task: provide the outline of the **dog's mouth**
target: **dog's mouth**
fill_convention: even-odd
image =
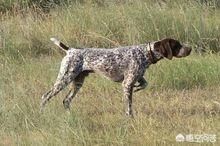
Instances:
[[[183,46],[179,51],[177,55],[175,56],[178,58],[185,57],[189,55],[190,55],[192,49],[190,48],[192,47]]]

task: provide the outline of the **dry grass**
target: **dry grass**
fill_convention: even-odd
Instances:
[[[219,81],[219,65],[220,60],[219,56],[213,55],[214,56],[200,57],[192,56],[182,60],[168,61],[163,60],[158,64],[150,67],[147,71],[146,77],[148,78],[149,84],[148,88],[134,95],[134,101],[135,119],[128,118],[124,115],[125,107],[125,101],[123,97],[120,84],[114,83],[94,74],[87,78],[82,89],[72,103],[72,107],[70,112],[65,111],[62,104],[62,99],[67,93],[67,89],[51,100],[43,114],[39,113],[40,96],[51,87],[57,75],[60,61],[60,57],[57,58],[43,57],[39,59],[29,59],[24,62],[20,63],[4,59],[1,62],[0,91],[0,124],[1,128],[0,133],[0,142],[3,145],[101,145],[177,145],[174,138],[178,133],[191,134],[201,134],[205,133],[212,134],[216,134],[218,139],[220,128],[219,124],[220,116],[220,89],[219,84],[215,84],[215,80]],[[199,82],[195,82],[193,86],[189,88],[187,84],[183,84],[175,81],[179,73],[190,78],[191,68],[183,61],[196,65],[196,71],[189,81],[189,86],[195,77],[205,81],[202,87]],[[206,63],[211,61],[208,69],[204,70],[200,63]],[[184,72],[181,67],[189,72]],[[165,75],[169,80],[165,80]],[[216,145],[220,144],[217,140]],[[202,143],[205,145],[211,143]],[[211,75],[216,72],[215,76]],[[187,145],[190,143],[182,143]]]
[[[42,94],[52,86],[57,75],[62,56],[48,39],[55,35],[66,43],[73,47],[110,47],[143,43],[147,41],[168,37],[178,38],[181,42],[187,42],[192,45],[194,50],[202,47],[208,52],[219,51],[219,42],[220,11],[218,5],[211,5],[218,1],[213,0],[210,6],[202,5],[196,1],[176,0],[165,3],[157,3],[153,0],[146,1],[142,0],[116,1],[108,1],[90,0],[83,3],[76,3],[68,6],[64,4],[53,9],[47,14],[36,8],[32,9],[28,8],[29,12],[13,10],[0,15],[0,119],[0,145],[195,145],[196,143],[176,143],[175,136],[180,133],[187,134],[217,134],[217,140],[214,144],[210,143],[198,143],[204,145],[220,145],[219,137],[220,133],[220,59],[219,54],[206,53],[203,57],[194,53],[186,58],[173,61],[163,60],[148,69],[146,75],[149,85],[147,89],[134,94],[134,103],[135,119],[128,118],[124,115],[125,107],[121,86],[97,75],[92,75],[88,77],[82,89],[74,100],[70,112],[65,111],[62,104],[62,99],[67,93],[68,88],[51,100],[43,114],[39,114],[39,106]],[[9,0],[2,0],[3,3],[10,6]],[[29,0],[25,2],[33,2]]]
[[[53,36],[56,36],[73,47],[111,47],[123,45],[128,45],[144,43],[151,40],[157,40],[166,37],[174,37],[182,42],[191,44],[196,49],[204,49],[207,51],[219,51],[220,41],[219,37],[220,15],[220,11],[218,8],[205,6],[199,4],[194,1],[174,3],[170,2],[161,5],[151,1],[153,0],[146,1],[138,0],[125,3],[111,3],[107,6],[94,5],[90,3],[80,4],[80,3],[72,5],[68,7],[57,7],[56,9],[52,9],[50,13],[43,13],[31,9],[27,12],[18,12],[12,15],[6,13],[1,16],[0,27],[0,46],[5,49],[0,50],[0,54],[4,54],[13,58],[18,58],[22,56],[32,56],[37,57],[41,54],[50,54],[56,52],[50,45],[49,38]]]

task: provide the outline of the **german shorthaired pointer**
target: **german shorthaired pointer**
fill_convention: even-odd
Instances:
[[[134,92],[144,89],[147,85],[147,83],[143,76],[147,68],[152,64],[154,64],[161,59],[165,57],[171,60],[174,56],[178,58],[187,56],[191,53],[191,48],[181,45],[179,41],[173,39],[167,38],[159,41],[138,45],[121,47],[112,49],[89,48],[81,49],[69,48],[61,42],[54,38],[51,38],[51,42],[52,41],[64,51],[66,52],[66,56],[62,59],[60,70],[56,81],[53,87],[47,92],[42,96],[41,110],[50,99],[57,94],[69,84],[73,83],[74,87],[68,94],[64,100],[63,99],[63,104],[66,109],[69,109],[71,101],[77,93],[82,86],[85,78],[89,73],[94,72],[101,74],[110,79],[116,82],[122,82],[123,91],[128,103],[128,109],[126,113],[130,116],[133,116],[132,109],[132,98],[133,88],[135,88]],[[138,82],[138,85],[134,84]]]

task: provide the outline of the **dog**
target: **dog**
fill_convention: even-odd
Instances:
[[[56,95],[69,84],[71,83],[75,86],[69,92],[65,99],[63,100],[63,104],[66,109],[70,109],[70,103],[82,86],[85,78],[90,73],[97,73],[103,75],[113,81],[122,83],[123,90],[124,96],[127,100],[127,109],[126,114],[133,117],[132,104],[132,93],[146,88],[147,82],[144,77],[144,73],[149,66],[156,63],[161,59],[166,58],[170,60],[174,57],[178,58],[185,57],[189,55],[192,49],[186,45],[182,45],[179,41],[171,38],[167,38],[157,41],[139,45],[127,46],[110,49],[98,48],[87,48],[81,49],[71,48],[66,45],[55,38],[51,38],[51,42],[52,41],[66,53],[66,56],[62,60],[59,73],[55,83],[53,87],[47,92],[42,96],[41,111],[42,111],[47,102],[54,96]]]

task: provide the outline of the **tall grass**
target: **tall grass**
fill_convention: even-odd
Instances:
[[[29,59],[21,63],[10,59],[1,58],[0,93],[0,145],[102,145],[176,145],[175,136],[180,133],[187,134],[215,134],[219,136],[219,126],[220,102],[219,97],[220,93],[218,81],[220,80],[219,71],[219,57],[215,55],[208,57],[199,57],[193,56],[182,60],[168,61],[163,60],[159,64],[150,67],[147,71],[146,77],[149,83],[149,87],[145,90],[135,93],[133,97],[135,115],[134,119],[127,118],[124,113],[126,107],[120,84],[111,82],[97,75],[93,74],[87,77],[82,89],[73,101],[70,112],[64,110],[62,104],[62,100],[68,92],[68,88],[63,91],[57,96],[53,98],[47,106],[43,114],[39,112],[40,96],[51,87],[55,80],[59,67],[61,57],[45,57]],[[218,139],[214,144],[219,145]],[[183,145],[189,145],[186,141]],[[212,144],[204,142],[203,144]]]
[[[14,1],[0,0],[0,4],[8,4],[8,8],[4,7],[5,11],[0,14],[0,136],[0,145],[192,145],[196,144],[187,142],[179,143],[175,142],[175,136],[180,133],[185,134],[216,134],[218,140],[214,143],[203,142],[198,144],[209,145],[220,145],[219,139],[220,133],[219,121],[220,115],[220,59],[218,53],[211,54],[220,50],[219,28],[220,24],[220,11],[216,0],[202,1],[175,0],[171,1],[137,0],[122,1],[90,0],[86,1],[68,0],[61,4],[55,4],[51,1],[39,1],[52,3],[48,10],[35,5],[32,0],[22,1]],[[43,114],[39,112],[40,97],[53,85],[59,69],[60,61],[63,55],[58,50],[48,39],[54,35],[72,47],[112,47],[144,43],[151,40],[156,40],[166,37],[172,37],[178,39],[182,42],[191,44],[194,50],[204,50],[208,52],[204,55],[193,54],[185,58],[171,60],[162,60],[148,69],[145,76],[149,84],[148,88],[133,95],[133,106],[136,118],[131,119],[123,115],[126,107],[121,85],[108,81],[98,75],[92,74],[86,79],[82,89],[73,100],[71,111],[65,111],[62,105],[62,100],[66,95],[69,89],[64,90],[50,101]],[[18,2],[28,2],[23,5]],[[20,8],[15,7],[16,3]]]
[[[208,87],[217,86],[219,85],[220,77],[220,63],[219,57],[215,55],[210,54],[206,56],[193,56],[189,57],[186,59],[175,59],[175,61],[168,61],[160,62],[154,66],[151,67],[152,69],[149,74],[154,74],[148,78],[152,80],[153,84],[157,85],[160,89],[161,88],[184,89],[200,88],[204,88]]]
[[[218,8],[205,6],[193,1],[185,3],[182,1],[176,1],[164,3],[157,3],[150,1],[143,1],[140,0],[121,3],[110,3],[106,6],[100,6],[90,2],[86,3],[75,3],[72,5],[60,7],[51,10],[50,13],[37,13],[34,9],[30,9],[27,13],[17,12],[16,15],[4,14],[1,17],[0,27],[1,45],[1,54],[6,54],[15,57],[22,55],[27,55],[38,56],[41,54],[49,54],[54,52],[54,50],[49,42],[49,38],[52,36],[56,36],[72,47],[113,47],[117,46],[144,43],[151,40],[157,40],[166,37],[173,37],[191,45],[198,50],[204,49],[206,50],[219,51],[219,42],[220,11]]]

